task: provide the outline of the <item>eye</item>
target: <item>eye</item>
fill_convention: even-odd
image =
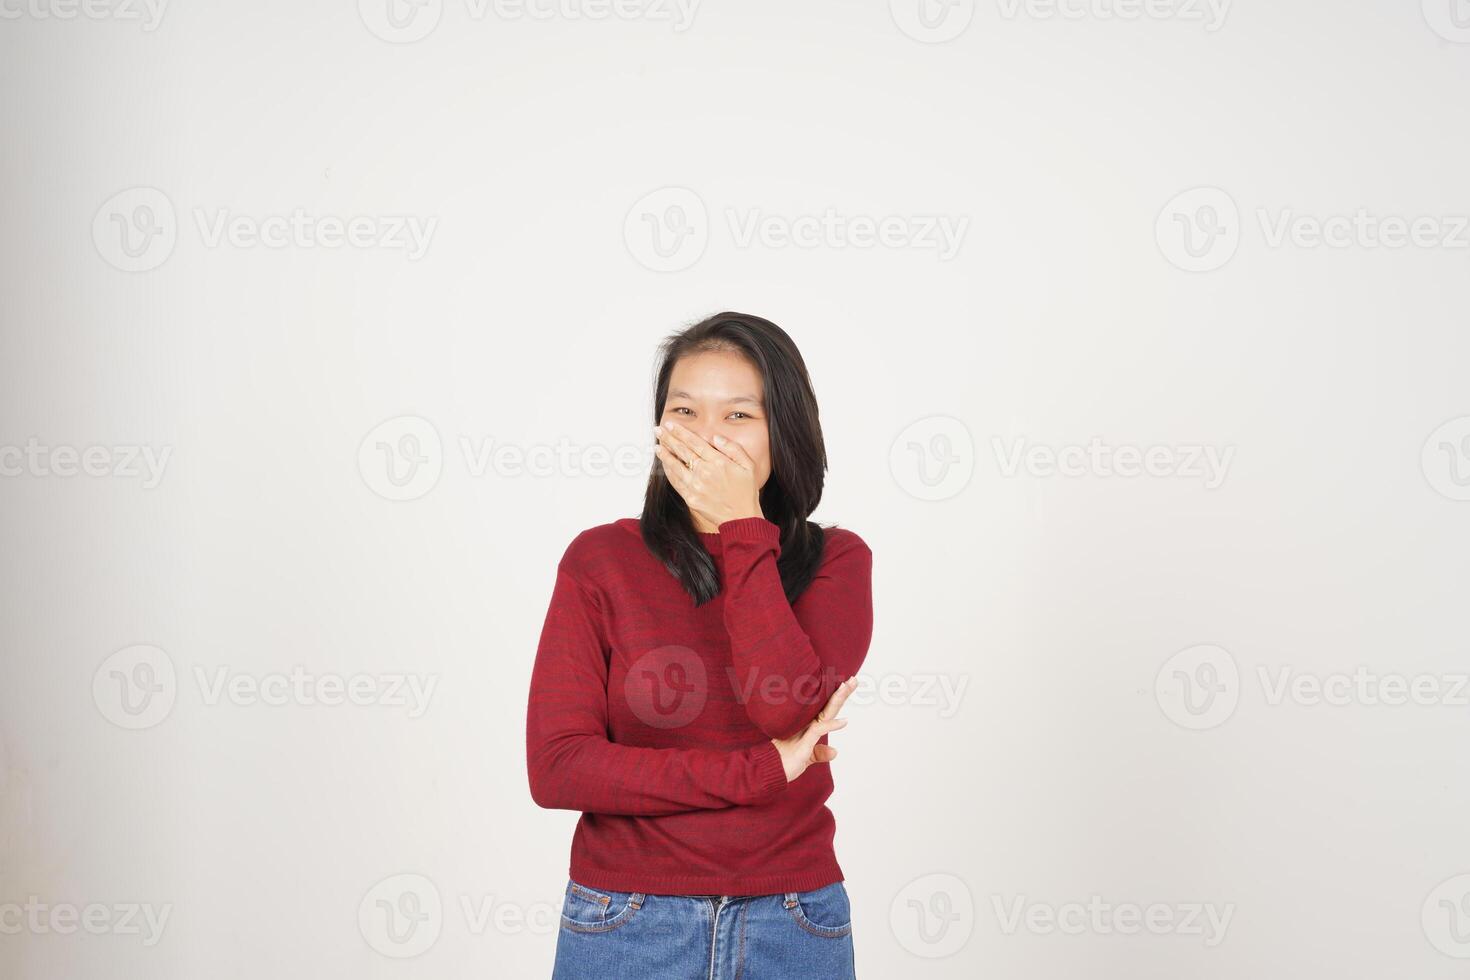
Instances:
[[[741,415],[747,418],[752,417],[745,413],[738,411],[731,414],[733,415]]]

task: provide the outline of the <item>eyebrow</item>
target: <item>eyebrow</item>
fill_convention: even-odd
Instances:
[[[745,403],[761,406],[762,404],[761,400],[751,395],[737,395],[726,400],[726,404]],[[694,400],[690,394],[682,390],[675,389],[668,391],[667,398],[682,398]]]

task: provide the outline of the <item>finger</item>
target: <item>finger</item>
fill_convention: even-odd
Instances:
[[[672,431],[660,427],[657,434],[658,445],[668,452],[671,458],[686,468],[693,454]]]
[[[666,423],[669,427],[670,437],[685,451],[680,453],[681,457],[688,459],[695,458],[710,460],[722,459],[723,455],[706,441],[703,437],[674,420],[670,419]]]
[[[661,462],[665,476],[678,493],[687,500],[687,471],[685,467],[670,450],[661,445],[656,448],[656,454]]]
[[[817,717],[821,718],[835,718],[856,686],[856,676],[848,678],[834,690],[828,701]]]
[[[836,748],[826,744],[818,744],[814,749],[812,757],[812,762],[829,762],[839,753]]]
[[[845,727],[848,723],[847,719],[818,720],[810,724],[803,734],[802,742],[804,746],[815,745],[822,736]]]
[[[736,441],[717,434],[714,438],[715,449],[721,452],[731,461],[743,468],[754,471],[755,465],[753,460],[743,447]]]

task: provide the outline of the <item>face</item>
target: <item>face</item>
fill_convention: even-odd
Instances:
[[[727,351],[709,351],[680,358],[672,369],[664,410],[660,421],[673,420],[696,433],[712,444],[714,435],[719,434],[739,444],[754,462],[757,487],[764,487],[770,473],[769,437],[762,378],[752,363],[740,354]]]

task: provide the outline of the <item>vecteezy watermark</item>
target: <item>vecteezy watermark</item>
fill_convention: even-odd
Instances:
[[[1202,24],[1205,31],[1213,33],[1223,27],[1233,0],[995,0],[998,16],[1005,21],[1021,20],[1170,21]],[[899,30],[912,39],[926,43],[940,43],[951,40],[963,33],[974,19],[975,0],[889,0],[890,13]]]
[[[443,903],[438,889],[431,880],[421,874],[403,873],[384,878],[369,889],[359,903],[358,920],[360,933],[371,948],[382,955],[392,958],[411,958],[422,954],[437,942],[443,927]]]
[[[173,450],[173,446],[131,445],[46,445],[33,436],[23,445],[0,445],[0,477],[66,478],[80,476],[98,478],[141,479],[141,489],[150,490],[156,488],[162,480]]]
[[[1154,687],[1156,701],[1167,718],[1181,727],[1192,730],[1204,730],[1223,724],[1234,713],[1240,698],[1239,670],[1233,656],[1222,647],[1212,644],[1201,644],[1180,650],[1167,659],[1156,674]]]
[[[222,207],[210,210],[195,208],[193,212],[200,236],[206,247],[217,248],[223,245],[241,249],[260,247],[272,248],[333,249],[345,246],[357,249],[404,250],[408,261],[416,261],[425,255],[438,222],[438,217],[407,214],[356,215],[348,217],[310,214],[299,206],[289,213],[263,216],[235,213]]]
[[[949,261],[959,252],[970,223],[969,216],[932,214],[885,215],[845,214],[829,206],[821,212],[793,215],[767,212],[759,208],[725,208],[724,217],[731,243],[737,248],[872,249],[934,251],[940,261]],[[660,272],[680,271],[694,265],[706,251],[712,228],[704,201],[696,192],[684,187],[663,187],[644,196],[631,207],[624,218],[624,242],[634,259],[649,270]]]
[[[575,444],[562,436],[554,442],[524,444],[487,437],[472,437],[461,435],[458,442],[467,472],[476,478],[492,475],[502,478],[536,477],[604,478],[609,476],[630,477],[646,474],[656,458],[652,445],[619,444],[612,446],[597,443]]]
[[[601,21],[610,19],[669,23],[676,34],[686,31],[692,26],[700,0],[463,0],[464,12],[470,20],[478,22],[492,16],[501,21]],[[437,28],[443,16],[444,0],[358,0],[359,16],[372,35],[391,43],[411,43],[425,38]]]
[[[992,436],[992,446],[1001,476],[1014,479],[1022,470],[1032,477],[1066,476],[1183,478],[1201,481],[1204,489],[1216,489],[1223,483],[1237,447],[1194,444],[1157,444],[1141,448],[1130,444],[1111,446],[1094,435],[1086,445],[1071,444],[1055,447],[1042,444],[1029,444],[1024,436],[1016,437],[1008,447],[1000,436]]]
[[[1220,268],[1233,257],[1239,246],[1241,235],[1239,212],[1232,196],[1218,187],[1199,187],[1182,192],[1167,202],[1156,217],[1155,236],[1161,252],[1170,263],[1185,271],[1204,272]]]
[[[1426,938],[1435,949],[1446,956],[1461,959],[1470,958],[1470,873],[1454,875],[1435,886],[1425,898],[1421,911],[1421,923]]]
[[[907,493],[919,500],[938,501],[954,497],[967,487],[973,477],[976,455],[974,442],[964,422],[952,416],[936,415],[919,419],[906,427],[895,437],[890,446],[890,471],[896,484]]]
[[[1360,663],[1348,670],[1320,672],[1298,670],[1294,665],[1257,665],[1255,672],[1262,704],[1267,707],[1290,705],[1307,708],[1328,707],[1470,707],[1470,674],[1459,672],[1425,672],[1379,671]],[[1217,727],[1230,718],[1243,695],[1242,675],[1233,656],[1226,649],[1210,643],[1179,650],[1165,661],[1155,678],[1155,698],[1164,715],[1181,727],[1197,731]]]
[[[118,903],[110,904],[93,902],[80,905],[67,902],[45,902],[35,895],[29,895],[24,903],[0,901],[0,934],[69,935],[79,932],[96,935],[142,936],[142,946],[152,947],[160,941],[173,908],[172,902],[156,906],[150,903]]]
[[[425,495],[437,484],[443,468],[443,446],[436,427],[429,421],[417,416],[401,416],[383,421],[365,435],[359,446],[358,457],[359,472],[368,488],[384,499],[402,501],[417,499]]]
[[[1470,43],[1470,3],[1465,0],[1422,0],[1422,8],[1425,21],[1434,32],[1445,40],[1455,43]]]
[[[912,39],[925,43],[941,43],[954,39],[965,31],[973,19],[975,11],[975,0],[889,0],[890,13],[898,29]]]
[[[137,21],[144,32],[152,32],[159,27],[169,0],[0,0],[0,20],[18,20],[25,19],[70,21],[79,17],[95,21],[110,20],[124,22]]]
[[[272,672],[256,675],[232,671],[228,666],[219,666],[210,671],[195,665],[193,672],[205,705],[214,706],[224,703],[245,707],[257,705],[278,706],[342,706],[407,708],[407,717],[417,719],[426,712],[440,677],[436,674],[371,673],[361,672],[346,675],[331,673],[310,673],[297,664],[288,672]]]
[[[106,658],[94,673],[92,687],[94,703],[105,719],[122,728],[132,730],[147,729],[162,722],[171,712],[177,697],[177,676],[172,660],[165,651],[153,645],[139,644],[120,649]]]
[[[431,878],[415,872],[390,875],[369,888],[358,905],[359,932],[372,949],[388,958],[407,958],[421,955],[434,945],[452,921],[451,910],[459,910],[463,931],[472,936],[550,936],[559,932],[562,903],[546,900],[523,901],[485,893],[443,896]]]
[[[1364,207],[1328,215],[1303,214],[1290,207],[1275,208],[1257,207],[1254,213],[1266,248],[1395,250],[1405,248],[1453,251],[1470,249],[1470,215],[1417,215],[1377,214]],[[1221,268],[1235,255],[1242,238],[1242,222],[1238,206],[1231,195],[1217,187],[1198,187],[1174,196],[1156,218],[1156,240],[1165,259],[1184,271],[1205,272]]]
[[[202,704],[211,707],[228,704],[240,707],[323,707],[350,706],[406,709],[407,717],[417,719],[427,711],[439,680],[438,674],[308,672],[302,664],[285,671],[250,674],[219,665],[209,669],[195,664],[192,673]],[[141,644],[124,648],[108,656],[95,671],[92,684],[94,703],[104,718],[124,729],[139,730],[153,727],[167,718],[178,699],[179,679],[173,661],[165,651],[156,646]]]
[[[162,265],[171,255],[177,243],[178,227],[175,210],[170,198],[158,188],[140,186],[120,191],[102,204],[94,215],[92,227],[93,242],[100,256],[114,267],[127,272],[147,271]]]
[[[1470,706],[1470,673],[1421,673],[1412,675],[1396,672],[1378,673],[1360,663],[1350,672],[1311,673],[1297,671],[1290,665],[1280,666],[1274,670],[1264,665],[1257,666],[1257,675],[1267,705],[1276,706],[1287,703],[1303,706],[1329,705],[1334,706]]]
[[[639,655],[624,677],[623,697],[630,710],[642,722],[655,728],[680,728],[700,718],[717,675],[711,675],[706,661],[693,649],[679,645],[663,645]],[[941,719],[949,719],[958,712],[970,680],[969,676],[918,672],[909,674],[889,673],[878,675],[856,674],[857,682],[848,697],[848,705],[879,703],[887,706],[933,708]],[[794,703],[811,706],[814,713],[844,679],[828,666],[818,674],[806,674],[793,679],[778,673],[763,673],[755,667],[742,670],[726,665],[723,679],[739,704],[764,706]]]
[[[935,708],[939,719],[949,719],[957,713],[970,681],[970,676],[928,672],[867,674],[860,673],[846,703],[859,706],[876,703],[891,707]],[[792,682],[780,674],[762,674],[754,667],[741,673],[728,665],[724,671],[739,703],[782,704],[792,702],[818,707],[826,698],[821,675],[804,675]],[[829,668],[823,671],[827,676],[827,689],[832,691],[842,680]]]
[[[349,216],[313,214],[298,206],[285,214],[255,215],[219,208],[194,207],[191,212],[201,244],[206,248],[337,249],[403,251],[410,262],[425,256],[438,223],[438,217],[407,214],[358,214]],[[140,186],[122,190],[103,203],[94,216],[92,228],[94,244],[100,256],[112,266],[126,272],[150,271],[162,265],[173,254],[181,229],[172,200],[158,188]]]
[[[1025,435],[1007,439],[993,434],[990,442],[999,476],[1012,479],[1024,474],[1034,478],[1053,477],[1148,478],[1198,480],[1206,490],[1216,489],[1224,483],[1237,447],[1193,443],[1148,445],[1110,444],[1094,434],[1087,443],[1052,445],[1031,442]],[[970,431],[961,420],[948,416],[928,416],[909,425],[891,442],[889,463],[892,476],[901,489],[920,500],[937,501],[956,496],[970,483],[975,467],[976,451]]]
[[[543,478],[552,477],[579,478],[634,477],[648,473],[656,458],[652,444],[576,444],[563,437],[553,442],[519,443],[488,436],[460,435],[456,441],[466,474],[473,478]],[[377,495],[393,502],[422,498],[436,486],[444,469],[447,454],[436,425],[420,416],[406,415],[384,420],[367,433],[358,447],[358,470],[366,486]]]
[[[1224,25],[1232,0],[996,0],[1002,19],[1063,20],[1137,21],[1144,20],[1201,23],[1205,31],[1213,33]]]
[[[753,243],[772,249],[791,247],[814,249],[872,248],[878,246],[893,250],[933,250],[940,261],[948,261],[958,253],[970,222],[969,216],[933,214],[871,216],[842,214],[829,207],[820,214],[791,215],[769,214],[757,208],[741,210],[727,207],[725,213],[735,246],[748,249]]]
[[[1470,414],[1449,420],[1437,427],[1426,439],[1421,452],[1421,468],[1430,487],[1447,498],[1457,501],[1470,501]]]
[[[630,667],[624,679],[624,700],[637,718],[650,727],[670,729],[684,727],[699,717],[708,701],[709,685],[705,661],[693,649],[680,645],[663,645],[641,654]]]
[[[952,956],[964,948],[973,934],[976,918],[973,895],[967,884],[956,875],[945,873],[930,873],[916,878],[904,885],[895,895],[890,905],[889,920],[891,931],[900,945],[911,954],[926,959],[937,959]]]
[[[1142,933],[1158,936],[1200,937],[1206,947],[1216,947],[1223,941],[1236,908],[1232,902],[1219,907],[1213,903],[1152,903],[1145,905],[1129,902],[1110,903],[1093,893],[1086,902],[1068,902],[1057,904],[1030,901],[1024,894],[1009,898],[993,893],[991,900],[1000,930],[1008,936],[1021,931],[1041,935],[1060,933],[1066,935],[1134,935]]]

